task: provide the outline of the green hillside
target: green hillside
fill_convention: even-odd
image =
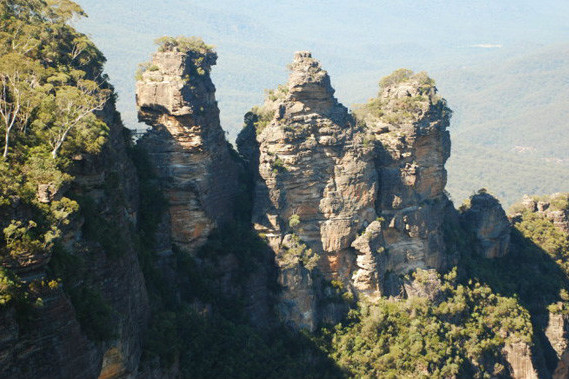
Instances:
[[[454,112],[451,132],[453,145],[452,153],[448,163],[449,179],[448,189],[455,199],[460,201],[480,187],[486,187],[508,205],[525,194],[543,194],[563,191],[569,188],[569,107],[567,100],[569,96],[569,45],[564,44],[545,48],[503,61],[491,61],[447,71],[438,75],[438,87],[447,99]]]

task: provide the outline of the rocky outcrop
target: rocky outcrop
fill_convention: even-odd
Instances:
[[[388,119],[369,111],[364,112],[357,120],[334,98],[329,76],[309,52],[297,52],[294,58],[288,83],[271,92],[263,105],[245,116],[246,126],[237,141],[240,152],[248,160],[250,169],[256,179],[253,214],[254,227],[265,237],[273,250],[279,267],[281,285],[285,288],[281,297],[281,313],[295,325],[312,329],[321,320],[333,321],[342,307],[327,298],[327,282],[342,282],[343,290],[356,296],[372,297],[403,293],[403,286],[398,276],[418,268],[444,268],[452,259],[446,256],[442,230],[444,215],[452,205],[443,191],[446,180],[445,162],[449,155],[450,143],[446,129],[450,113],[432,85],[425,90],[417,77],[386,87],[370,107],[379,104],[382,113],[397,115]],[[413,98],[413,108],[401,110],[408,102],[407,97]]]
[[[253,223],[274,250],[277,264],[280,268],[280,282],[285,288],[281,301],[281,310],[288,320],[301,327],[314,328],[319,320],[316,302],[324,296],[318,292],[321,285],[314,282],[313,270],[317,268],[329,280],[334,279],[348,282],[355,268],[355,254],[351,244],[360,232],[375,220],[376,175],[373,165],[371,148],[364,148],[355,139],[355,123],[345,107],[334,98],[329,76],[309,52],[297,52],[291,68],[289,82],[272,94],[257,117],[251,121],[238,140],[238,147],[250,162],[258,162],[253,213]],[[378,283],[369,283],[369,289],[377,288]]]
[[[382,220],[384,247],[382,270],[385,275],[394,279],[407,272],[419,268],[431,268],[442,269],[456,262],[457,257],[446,249],[443,232],[443,225],[447,213],[455,211],[444,191],[447,175],[444,165],[450,154],[450,136],[446,129],[449,125],[451,111],[447,108],[445,100],[439,96],[432,80],[424,73],[414,74],[410,71],[401,69],[381,80],[379,96],[354,111],[358,119],[365,127],[365,140],[376,147],[374,159],[378,178],[378,196],[375,209]],[[390,289],[386,284],[384,294],[391,294]],[[397,291],[398,284],[391,289]]]
[[[476,248],[479,254],[487,258],[497,258],[502,257],[508,254],[510,241],[510,223],[506,214],[498,200],[491,195],[482,190],[477,194],[472,196],[469,201],[469,205],[464,211],[461,216],[464,227],[475,235],[477,241]]]
[[[530,348],[526,343],[518,342],[519,343],[507,344],[506,345],[503,350],[507,361],[510,366],[509,369],[510,374],[513,379],[536,379],[539,377],[532,361],[532,353]]]
[[[203,44],[189,48],[183,49],[175,45],[165,45],[153,56],[152,60],[137,82],[136,99],[139,110],[139,119],[152,127],[137,143],[148,152],[153,167],[169,205],[169,211],[164,223],[172,240],[163,243],[163,248],[168,251],[172,243],[188,252],[193,252],[204,243],[215,226],[225,223],[232,219],[235,202],[239,188],[237,180],[239,167],[231,155],[231,150],[219,123],[219,111],[215,97],[215,88],[209,76],[211,66],[215,64],[218,55]]]
[[[536,213],[552,222],[555,227],[562,233],[569,234],[569,193],[556,193],[548,196],[536,197],[524,196],[521,202],[514,206],[514,213],[513,217],[515,222],[517,217],[521,216],[523,212],[527,212]]]

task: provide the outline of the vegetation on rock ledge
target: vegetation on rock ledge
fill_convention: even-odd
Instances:
[[[164,36],[155,40],[155,44],[159,46],[158,50],[162,52],[169,51],[178,51],[184,53],[191,51],[193,51],[204,55],[210,53],[214,53],[214,46],[206,44],[200,37],[192,36],[188,37],[184,36],[172,37],[168,36]]]
[[[373,303],[360,303],[360,308],[351,312],[347,321],[332,328],[324,329],[319,340],[321,345],[350,377],[381,377],[390,378],[413,377],[437,378],[462,377],[484,378],[490,375],[506,375],[505,363],[499,355],[506,343],[521,342],[531,344],[533,336],[529,314],[515,299],[496,295],[488,286],[475,282],[464,285],[456,283],[456,271],[452,271],[442,279],[434,298],[411,296],[407,299],[397,300],[383,298]],[[416,286],[428,278],[427,272],[418,271],[415,275]]]
[[[380,91],[378,97],[370,99],[367,103],[355,105],[353,113],[360,125],[378,122],[395,125],[416,122],[422,117],[430,107],[441,108],[444,117],[450,117],[451,111],[446,105],[446,101],[436,94],[435,81],[424,72],[415,73],[407,69],[398,69],[391,74],[381,79],[379,83]],[[401,94],[396,88],[402,87]]]

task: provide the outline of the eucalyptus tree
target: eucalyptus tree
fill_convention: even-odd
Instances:
[[[4,135],[4,144],[2,156],[6,159],[10,145],[10,140],[15,128],[24,130],[27,126],[33,111],[39,105],[43,88],[40,83],[43,70],[42,66],[37,62],[17,53],[11,53],[2,57],[0,61],[0,113]]]

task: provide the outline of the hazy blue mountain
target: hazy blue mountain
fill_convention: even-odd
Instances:
[[[508,204],[527,193],[547,193],[565,191],[569,186],[569,102],[569,43],[540,49],[524,51],[524,55],[505,60],[484,62],[447,70],[439,84],[439,88],[449,100],[451,107],[455,112],[453,123],[453,153],[449,161],[449,191],[458,199],[464,198],[478,187],[486,187]]]
[[[566,128],[569,105],[561,100],[567,97],[567,45],[561,45],[569,40],[569,2],[561,0],[540,2],[524,0],[492,1],[488,0],[422,1],[282,1],[274,2],[217,0],[213,1],[83,0],[81,4],[90,17],[77,26],[90,35],[108,58],[107,69],[119,93],[119,106],[126,124],[133,129],[137,127],[134,103],[134,73],[138,63],[146,61],[154,49],[153,40],[161,35],[197,35],[215,46],[220,56],[213,75],[221,111],[222,124],[232,140],[241,128],[243,114],[252,106],[262,101],[264,88],[273,88],[287,79],[286,66],[295,50],[311,50],[329,72],[340,101],[347,105],[362,102],[375,95],[379,78],[400,67],[427,71],[436,79],[439,88],[455,111],[452,128],[453,156],[449,162],[449,190],[459,201],[474,190],[486,186],[509,204],[523,192],[549,192],[569,188],[569,182],[563,176],[567,138],[559,133]],[[490,156],[500,160],[489,163]]]

